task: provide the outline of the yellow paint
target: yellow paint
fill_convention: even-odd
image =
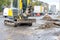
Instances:
[[[13,13],[11,7],[8,11],[8,16],[13,16]]]
[[[27,0],[27,5],[31,4],[30,3],[30,0]]]
[[[40,12],[42,12],[42,6],[40,6]]]
[[[22,0],[19,0],[19,7],[21,11],[22,9]]]

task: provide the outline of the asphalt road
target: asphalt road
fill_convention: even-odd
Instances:
[[[34,30],[30,30],[29,27],[22,27],[24,26],[18,27],[13,27],[4,25],[4,18],[2,17],[0,17],[0,40],[31,40],[32,38],[32,31]]]
[[[34,29],[39,26],[36,26],[40,24],[37,24],[33,23],[33,24],[30,28],[29,26],[25,26],[13,27],[4,25],[4,20],[6,19],[2,17],[4,16],[0,16],[0,40],[33,40],[33,37]]]
[[[58,37],[60,34],[60,28],[56,28],[48,29],[41,29],[35,30],[35,28],[36,28],[45,21],[41,20],[35,20],[38,21],[34,24],[32,24],[34,25],[30,27],[26,26],[13,27],[4,25],[4,21],[5,17],[4,19],[1,15],[0,18],[0,40],[54,40],[58,39],[57,35]],[[40,17],[36,17],[37,18],[42,18]],[[35,17],[34,17],[34,18],[35,18]]]

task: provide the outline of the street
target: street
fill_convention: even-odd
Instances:
[[[60,0],[0,0],[0,40],[60,40]]]
[[[36,28],[38,28],[40,24],[43,24],[43,20],[38,19],[35,21],[38,21],[31,26],[32,27],[25,26],[13,27],[4,25],[4,21],[5,17],[4,19],[1,15],[0,18],[0,40],[58,40],[58,36],[60,35],[60,28],[56,28],[44,29],[37,29],[36,31]],[[38,18],[38,17],[37,16],[37,18]]]

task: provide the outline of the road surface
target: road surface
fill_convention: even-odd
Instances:
[[[0,16],[0,40],[55,40],[58,39],[59,34],[60,35],[60,28],[51,28],[51,29],[38,29],[36,30],[35,28],[38,28],[40,24],[43,24],[43,22],[46,22],[42,20],[40,20],[39,18],[42,18],[42,17],[33,17],[36,18],[37,20],[36,21],[38,22],[34,23],[31,27],[28,27],[28,26],[11,27],[11,26],[6,26],[6,25],[4,25],[4,20],[5,18],[2,17],[2,16]],[[37,19],[38,18],[38,19]]]

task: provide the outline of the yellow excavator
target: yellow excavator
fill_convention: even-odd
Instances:
[[[27,17],[31,16],[31,11],[32,13],[31,9],[32,10],[31,2],[33,1],[30,0],[11,0],[11,4],[9,8],[6,9],[8,9],[6,13],[4,14],[8,14],[6,16],[8,17],[4,20],[4,24],[7,25],[13,26],[16,27],[21,25],[25,25],[32,26],[32,23],[36,21],[35,19],[30,19]],[[5,9],[5,11],[6,11],[6,10]]]

